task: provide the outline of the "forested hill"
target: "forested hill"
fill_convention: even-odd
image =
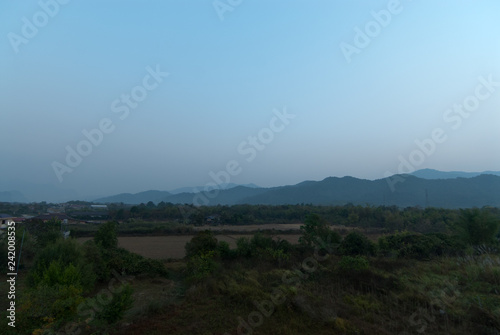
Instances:
[[[395,205],[400,207],[417,206],[427,206],[449,208],[458,208],[492,206],[500,207],[500,176],[482,174],[472,178],[436,179],[424,179],[409,175],[399,175],[373,181],[348,177],[339,178],[335,177],[330,177],[320,181],[307,181],[295,185],[270,188],[252,188],[241,186],[225,190],[213,191],[209,194],[199,193],[184,193],[173,195],[166,192],[163,195],[155,192],[151,199],[144,197],[148,192],[142,192],[136,195],[132,194],[112,196],[95,201],[108,203],[119,202],[134,204],[145,203],[149,201],[156,203],[162,201],[177,204],[216,205],[253,204],[279,205],[284,204],[298,204],[303,203],[319,205],[342,205],[347,203],[366,205]]]

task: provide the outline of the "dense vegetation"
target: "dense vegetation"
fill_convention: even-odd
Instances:
[[[73,239],[64,239],[60,231],[61,223],[54,220],[44,224],[42,230],[32,223],[25,226],[32,231],[24,234],[23,245],[23,260],[17,284],[16,311],[16,332],[9,327],[3,334],[47,334],[59,329],[72,329],[76,331],[84,326],[88,330],[104,327],[121,319],[125,311],[131,306],[133,289],[127,282],[133,276],[167,276],[167,272],[162,262],[145,258],[118,247],[116,233],[116,223],[110,222],[102,225],[94,239],[82,244]],[[7,239],[2,235],[2,267],[6,269],[7,251]],[[17,234],[18,249],[23,235]],[[122,285],[110,285],[114,282],[120,281]],[[6,296],[1,302],[5,305]]]
[[[275,207],[278,217],[290,210],[300,212],[304,217],[299,244],[294,245],[280,238],[260,232],[237,240],[234,248],[209,231],[201,231],[185,246],[186,256],[184,260],[164,262],[147,259],[119,248],[117,243],[118,225],[114,222],[102,223],[92,239],[82,244],[72,239],[63,239],[60,233],[61,223],[54,220],[43,224],[36,221],[18,225],[18,232],[26,228],[23,245],[23,260],[18,283],[16,330],[5,329],[4,334],[166,334],[422,334],[498,334],[500,330],[500,274],[499,239],[500,217],[497,208],[452,210],[410,208],[404,209],[348,206],[342,207],[317,207],[305,206]],[[344,218],[350,226],[372,227],[398,219],[402,221],[403,229],[384,234],[376,240],[370,239],[359,230],[352,230],[342,236],[332,228],[332,218]],[[5,269],[7,240],[4,236],[1,243],[2,264]],[[254,215],[272,209],[265,206],[248,206]],[[203,215],[221,210],[220,206],[200,209]],[[137,308],[146,294],[153,298],[144,307]],[[149,206],[149,212],[162,211],[162,206]],[[160,290],[151,292],[152,285],[158,285]],[[417,224],[429,221],[423,228]],[[233,205],[226,210],[236,211]],[[22,235],[18,233],[18,247]]]
[[[259,205],[209,206],[196,207],[187,205],[179,206],[167,203],[154,204],[149,203],[127,208],[110,208],[110,217],[115,220],[166,220],[197,225],[207,224],[207,217],[212,219],[211,224],[240,225],[274,223],[296,223],[303,222],[307,216],[314,213],[318,215],[331,224],[365,228],[383,228],[389,232],[399,230],[408,230],[420,232],[444,232],[458,221],[461,215],[461,211],[452,209],[408,207],[403,209],[393,206],[389,207],[383,206],[379,207],[346,205],[342,206],[317,206],[308,204],[275,206]],[[486,207],[482,210],[496,217],[500,217],[500,210],[495,207]]]

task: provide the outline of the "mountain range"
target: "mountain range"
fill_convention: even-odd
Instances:
[[[472,172],[451,171],[447,172],[431,169],[420,169],[410,174],[419,178],[428,179],[442,179],[465,178],[470,178],[478,176],[482,174],[486,174],[500,176],[500,172],[496,171]]]
[[[0,202],[65,202],[71,200],[82,200],[100,203],[122,203],[131,204],[168,202],[178,204],[213,205],[262,204],[274,205],[306,203],[323,205],[362,204],[378,205],[415,206],[429,206],[451,208],[467,207],[500,206],[500,172],[493,171],[479,172],[462,172],[458,171],[446,172],[429,169],[422,169],[406,175],[397,175],[387,178],[375,180],[368,180],[351,177],[330,177],[320,181],[305,181],[296,185],[265,188],[252,184],[241,185],[233,184],[224,184],[215,189],[204,191],[204,187],[185,187],[168,191],[150,190],[138,193],[125,193],[104,197],[81,197],[74,190],[62,189],[50,185],[7,182],[0,183]]]
[[[356,205],[371,205],[378,206],[383,205],[405,207],[412,206],[454,208],[493,206],[500,207],[500,173],[490,174],[480,174],[466,178],[462,177],[452,177],[456,172],[451,173],[449,178],[437,178],[438,175],[443,177],[443,172],[430,170],[418,173],[428,176],[428,180],[414,175],[397,175],[387,178],[372,181],[350,177],[330,177],[320,181],[306,181],[295,185],[267,188],[240,186],[206,192],[184,192],[176,194],[159,191],[150,191],[133,194],[122,194],[98,199],[94,202],[109,203],[121,202],[131,204],[145,203],[149,201],[156,203],[162,201],[176,204],[219,205],[253,204],[274,205],[297,204],[303,203],[319,205],[342,205],[350,203]]]

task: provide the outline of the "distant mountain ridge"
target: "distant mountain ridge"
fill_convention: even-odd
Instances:
[[[126,193],[109,196],[81,196],[74,190],[61,188],[57,185],[45,184],[36,184],[27,182],[6,180],[0,182],[0,202],[17,202],[21,203],[46,201],[47,202],[59,203],[75,200],[93,201],[103,203],[123,202],[129,204],[146,203],[150,201],[157,203],[164,201],[178,204],[191,203],[198,205],[228,205],[248,203],[279,204],[313,203],[330,204],[352,203],[361,204],[411,206],[415,205],[446,206],[458,207],[460,203],[469,206],[480,206],[487,205],[500,206],[496,200],[496,194],[500,192],[498,188],[491,190],[489,194],[485,194],[485,190],[491,189],[489,185],[482,184],[481,179],[472,179],[481,176],[495,176],[500,178],[500,171],[470,172],[453,171],[447,172],[430,169],[423,169],[401,177],[406,181],[402,183],[396,183],[394,193],[388,186],[387,179],[373,180],[366,180],[349,177],[340,178],[330,177],[322,181],[305,181],[295,185],[267,188],[258,187],[254,184],[238,185],[233,183],[220,185],[218,189],[206,193],[203,187],[188,187],[165,191],[152,190],[134,194]],[[446,182],[443,186],[448,188],[449,192],[445,194],[442,190],[434,189],[435,184],[442,181],[456,181],[450,184]],[[448,201],[435,199],[437,195],[449,197]],[[462,189],[458,185],[469,185],[470,190]],[[496,186],[496,179],[492,179],[492,187]],[[421,196],[427,191],[427,200]]]
[[[168,191],[168,192],[172,194],[191,193],[203,192],[205,190],[205,186],[198,186],[196,187],[183,187]],[[228,183],[226,184],[221,184],[217,185],[219,190],[220,189],[224,190],[234,188],[240,186],[242,186],[250,188],[260,188],[260,187],[252,183],[250,184],[246,184],[240,185],[232,183]]]
[[[161,201],[177,204],[212,205],[230,205],[245,204],[280,205],[305,203],[319,205],[344,205],[350,203],[354,205],[381,205],[405,207],[416,206],[426,207],[461,208],[491,206],[500,207],[500,176],[489,174],[481,174],[475,177],[467,178],[460,177],[456,178],[425,179],[410,175],[398,175],[373,181],[351,177],[329,177],[321,181],[307,181],[295,185],[267,188],[252,188],[241,186],[208,192],[170,194],[166,192],[155,191],[154,196],[147,198],[147,192],[142,192],[135,195],[120,195],[94,200],[98,202],[122,202],[132,204],[144,203],[151,201],[157,203]]]
[[[121,203],[121,202],[129,204],[147,203],[147,202],[151,201],[155,203],[161,202],[163,198],[167,197],[172,194],[166,191],[165,191],[149,190],[151,191],[146,191],[134,194],[128,193],[122,193],[117,195],[101,198],[94,202],[113,203]]]
[[[441,179],[464,178],[471,178],[486,174],[500,176],[500,171],[495,171],[473,172],[451,171],[447,172],[431,169],[420,169],[410,174],[419,178],[428,179]]]

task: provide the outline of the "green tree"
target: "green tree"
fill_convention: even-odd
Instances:
[[[327,222],[320,217],[319,215],[315,214],[311,214],[306,217],[305,224],[299,228],[303,234],[299,239],[299,243],[303,245],[308,247],[312,247],[319,244],[330,243],[339,243],[341,239],[340,235],[338,233],[331,230]]]
[[[346,255],[373,255],[375,251],[375,246],[366,236],[359,232],[353,231],[346,236],[340,245],[340,250],[341,254]]]
[[[117,233],[116,229],[117,224],[114,222],[107,222],[102,225],[96,233],[94,237],[94,242],[99,246],[106,249],[113,249],[117,248],[118,244]]]
[[[205,254],[211,251],[216,251],[218,242],[214,235],[212,231],[207,230],[200,232],[192,238],[190,242],[186,243],[185,248],[187,257],[190,258],[194,256]]]
[[[480,210],[476,208],[472,209],[460,209],[460,218],[456,229],[466,243],[474,245],[493,242],[496,234],[498,232],[500,225],[500,220],[496,218],[486,210]]]

